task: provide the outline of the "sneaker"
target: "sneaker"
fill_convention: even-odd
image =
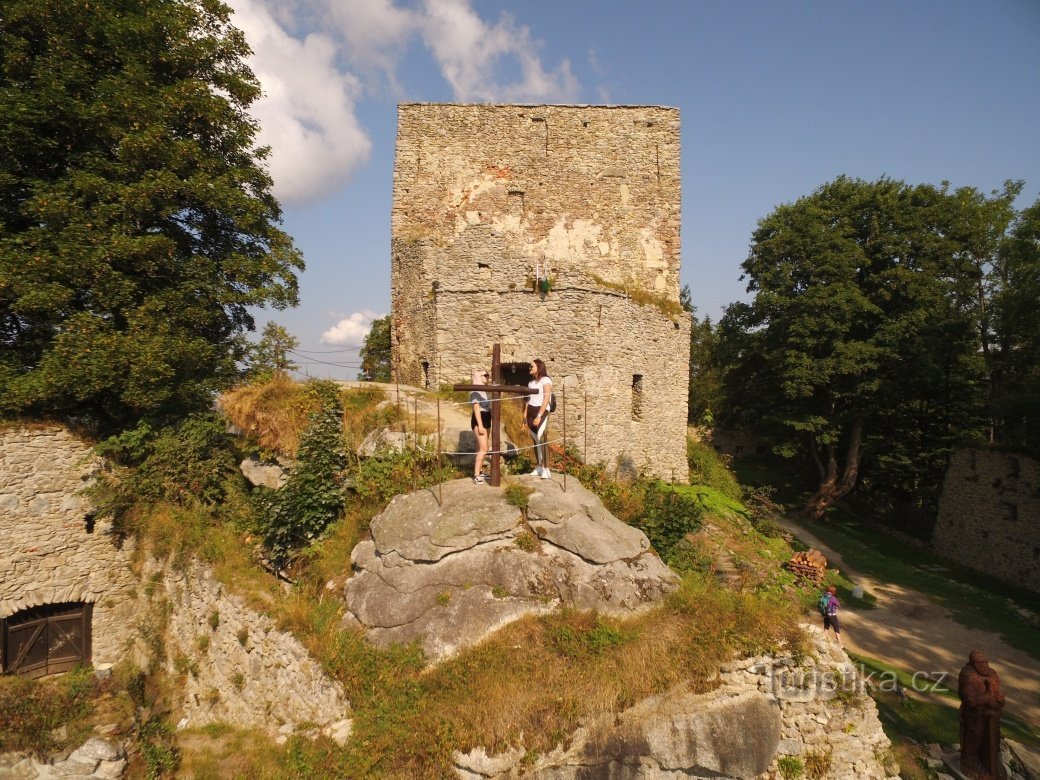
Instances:
[[[473,483],[479,485],[485,484],[485,479],[483,474],[473,477]]]
[[[536,467],[534,470],[529,473],[529,475],[534,476],[540,476],[542,475],[542,471],[541,467]]]
[[[542,479],[551,479],[551,474],[550,469],[546,467],[542,469],[541,475],[540,475]]]

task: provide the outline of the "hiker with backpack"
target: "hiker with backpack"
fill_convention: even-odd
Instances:
[[[841,634],[840,621],[837,614],[840,607],[840,603],[836,596],[836,587],[831,584],[818,599],[817,608],[823,618],[823,626],[825,633],[828,629],[833,628],[835,638],[839,647],[843,648]]]

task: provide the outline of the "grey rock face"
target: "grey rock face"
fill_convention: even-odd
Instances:
[[[732,780],[749,780],[766,773],[781,741],[781,709],[765,694],[758,691],[729,692],[698,695],[678,692],[648,698],[617,717],[607,716],[574,733],[568,750],[559,749],[535,762],[528,775],[545,780],[583,780],[587,778],[728,778]],[[462,778],[482,777],[515,778],[523,750],[489,757],[480,748],[468,754],[455,754],[456,772]]]
[[[525,526],[522,512],[504,500],[503,490],[459,480],[442,485],[443,504],[437,505],[438,488],[397,497],[371,524],[373,540],[359,544],[351,554],[355,573],[345,587],[349,622],[368,629],[368,638],[380,646],[420,638],[428,658],[445,658],[523,615],[544,613],[560,604],[624,615],[650,606],[678,586],[678,577],[651,552],[645,535],[612,517],[594,495],[569,478],[566,494],[558,481],[523,476],[518,480],[534,489],[529,500],[530,534]],[[516,542],[521,533],[528,536],[523,550]]]
[[[285,472],[281,466],[276,464],[265,464],[254,458],[245,458],[240,465],[240,470],[245,478],[254,486],[264,486],[274,489],[282,487],[286,479]]]

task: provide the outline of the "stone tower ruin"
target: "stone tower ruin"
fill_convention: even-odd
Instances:
[[[399,381],[429,387],[468,381],[472,369],[489,367],[492,344],[501,343],[505,382],[527,384],[527,365],[535,356],[544,359],[558,391],[565,388],[569,443],[592,462],[614,463],[684,482],[688,476],[685,448],[689,362],[690,319],[679,304],[680,236],[679,110],[671,107],[609,106],[402,104],[399,108],[391,234],[393,367]],[[562,437],[560,409],[552,423],[551,440]]]

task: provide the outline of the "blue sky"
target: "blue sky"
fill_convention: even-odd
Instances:
[[[273,319],[300,339],[303,369],[314,376],[355,377],[358,347],[372,317],[389,312],[389,237],[397,104],[416,101],[648,104],[677,106],[682,120],[682,281],[690,286],[698,313],[717,320],[727,304],[746,297],[739,273],[757,219],[842,174],[873,180],[883,175],[906,181],[997,189],[1008,179],[1026,180],[1019,208],[1040,196],[1040,0],[770,0],[609,1],[549,0],[229,0],[255,52],[251,63],[266,92],[254,112],[273,151],[271,169],[285,213],[284,225],[304,254],[308,269],[300,276],[300,307],[286,312],[259,312],[258,323]]]

